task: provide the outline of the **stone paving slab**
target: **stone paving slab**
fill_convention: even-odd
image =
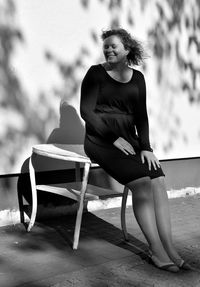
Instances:
[[[117,259],[119,260],[130,256],[134,258],[134,262],[141,262],[141,258],[134,254],[130,251],[122,248],[114,244],[107,242],[99,237],[95,238],[91,236],[83,235],[80,242],[79,249],[75,251],[72,250],[65,235],[63,238],[66,227],[61,225],[56,226],[56,228],[50,227],[43,224],[37,224],[31,233],[26,233],[22,225],[10,226],[0,229],[0,286],[5,287],[24,286],[37,286],[37,282],[37,281],[56,278],[64,274],[71,274],[75,271],[85,270],[91,267],[100,265]],[[63,233],[60,233],[61,229]],[[44,286],[40,284],[38,286]]]
[[[182,271],[177,274],[173,274],[156,268],[147,262],[145,252],[148,248],[145,240],[134,218],[131,207],[127,207],[127,225],[130,236],[131,245],[125,244],[121,230],[120,223],[120,209],[118,208],[97,211],[84,214],[81,232],[79,250],[73,251],[71,247],[73,236],[74,216],[67,216],[44,221],[36,224],[30,233],[26,232],[23,225],[8,226],[0,228],[0,286],[5,287],[21,287],[25,286],[34,287],[59,287],[64,286],[83,287],[105,287],[131,286],[144,287],[150,286],[159,287],[200,287],[200,196],[196,195],[191,197],[179,198],[170,200],[170,205],[174,242],[182,257],[189,261],[193,268],[193,271]]]
[[[92,266],[75,271],[71,273],[63,274],[55,276],[45,280],[33,282],[35,287],[38,286],[44,287],[48,286],[55,287],[72,287],[76,286],[81,287],[89,286],[94,287],[116,287],[120,286],[131,287],[190,287],[200,287],[200,279],[197,275],[195,271],[180,272],[179,274],[175,274],[163,271],[158,272],[156,268],[144,262],[136,261],[134,256],[130,256],[128,257],[103,263],[97,266]],[[33,286],[29,283],[23,285],[24,287]]]

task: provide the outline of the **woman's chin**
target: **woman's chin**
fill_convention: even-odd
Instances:
[[[116,63],[116,59],[112,58],[108,58],[106,59],[107,63],[112,64]]]

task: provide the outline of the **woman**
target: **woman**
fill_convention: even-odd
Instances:
[[[131,67],[131,65],[138,65],[144,58],[144,54],[142,46],[124,29],[114,29],[112,30],[104,31],[102,35],[103,45],[103,51],[105,58],[105,63],[91,66],[83,80],[81,90],[81,115],[86,123],[86,133],[84,146],[86,154],[101,166],[105,171],[122,184],[128,186],[132,192],[133,208],[136,219],[148,242],[152,261],[156,267],[173,272],[178,272],[180,268],[188,269],[188,266],[175,249],[172,242],[171,228],[168,201],[164,180],[164,175],[159,162],[155,156],[149,142],[149,129],[146,105],[146,90],[144,77],[141,72]]]

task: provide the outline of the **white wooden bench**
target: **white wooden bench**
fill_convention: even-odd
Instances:
[[[33,146],[32,150],[32,154],[29,160],[29,169],[31,186],[32,196],[32,209],[29,223],[28,224],[27,231],[29,232],[34,225],[36,217],[37,209],[37,193],[41,190],[56,194],[76,200],[79,203],[77,213],[74,234],[73,249],[77,249],[78,247],[82,218],[84,203],[91,200],[96,200],[108,194],[112,195],[112,191],[108,189],[103,188],[88,184],[88,179],[90,167],[97,164],[93,163],[86,155],[84,151],[83,145],[74,145],[52,144],[42,144]],[[35,170],[32,161],[32,156],[36,154],[51,158],[67,161],[74,162],[75,164],[75,181],[68,183],[68,181],[64,187],[62,187],[51,185],[37,185],[36,180],[35,174]],[[126,228],[125,211],[126,213],[126,203],[129,190],[125,185],[123,192],[118,195],[122,196],[121,215],[121,224],[123,233],[126,241],[128,240],[128,236]],[[83,176],[81,176],[81,164],[83,167]]]

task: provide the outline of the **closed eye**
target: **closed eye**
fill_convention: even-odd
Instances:
[[[104,45],[104,49],[109,49],[110,45],[109,47],[109,45]],[[114,44],[110,46],[113,47],[112,48],[114,49],[118,46]]]

